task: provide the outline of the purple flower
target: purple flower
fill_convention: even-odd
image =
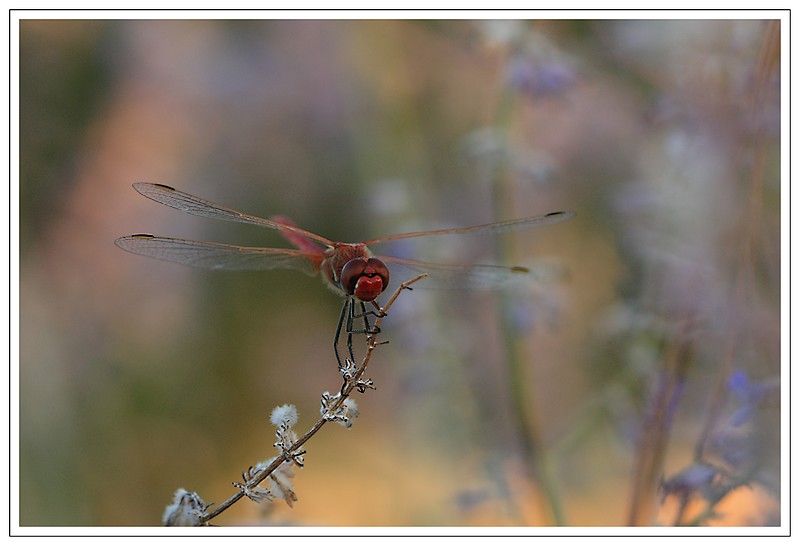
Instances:
[[[536,97],[556,95],[566,91],[576,83],[578,78],[574,70],[566,64],[555,60],[535,60],[520,56],[514,56],[509,62],[506,68],[507,74],[507,80],[511,86],[523,92]]]
[[[720,474],[719,470],[709,465],[702,463],[696,463],[689,466],[677,474],[666,480],[662,479],[660,486],[662,494],[662,502],[667,495],[674,494],[687,494],[697,493],[706,498],[711,498],[713,490],[713,485]]]
[[[728,380],[727,385],[730,394],[734,400],[734,405],[728,418],[721,430],[715,434],[712,440],[714,451],[728,464],[732,467],[741,471],[749,472],[752,465],[757,464],[762,446],[758,440],[758,428],[753,421],[757,411],[767,396],[774,392],[778,385],[776,381],[755,382],[750,379],[745,371],[735,371]]]
[[[751,420],[758,406],[762,401],[766,395],[770,393],[774,388],[774,384],[767,382],[752,382],[744,371],[735,371],[728,380],[728,388],[730,392],[738,401],[738,407],[734,412],[729,422],[730,426],[737,427],[741,426]]]

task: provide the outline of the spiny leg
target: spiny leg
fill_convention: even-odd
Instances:
[[[354,355],[352,347],[352,339],[354,333],[361,333],[374,334],[378,332],[371,328],[368,321],[368,314],[364,302],[359,301],[361,312],[360,316],[355,314],[355,301],[351,299],[350,311],[348,319],[348,329],[347,327],[348,334],[347,345],[351,360],[354,360]],[[363,318],[364,322],[364,330],[357,330],[353,328],[353,318]]]
[[[339,339],[343,327],[346,314],[348,314],[348,309],[351,303],[351,298],[347,298],[343,304],[338,323],[335,335],[333,344],[336,357],[338,365],[340,369],[344,367],[342,363],[338,348]],[[352,349],[350,352],[352,359]],[[348,319],[349,324],[350,319]]]
[[[348,297],[344,302],[342,307],[333,342],[335,354],[339,368],[342,369],[346,366],[342,363],[338,345],[343,328],[347,331],[347,345],[349,360],[355,362],[354,353],[352,343],[353,334],[357,334],[362,333],[370,335],[374,335],[380,332],[380,328],[370,326],[368,318],[370,314],[376,317],[384,316],[383,311],[375,301],[371,302],[378,311],[370,310],[368,311],[364,302],[359,301],[361,312],[356,314],[355,301],[356,298]],[[364,324],[363,329],[355,328],[354,319],[363,318]]]
[[[380,332],[380,328],[371,326],[368,319],[370,315],[377,317],[381,316],[377,311],[367,311],[365,303],[359,300],[359,304],[361,311],[357,315],[355,305],[355,298],[351,298],[349,303],[347,320],[346,325],[346,330],[348,335],[347,342],[348,349],[351,360],[355,361],[352,345],[353,334],[361,334],[374,335]],[[364,324],[363,329],[356,328],[353,320],[363,318]],[[372,303],[379,309],[381,308],[373,301]]]
[[[355,359],[352,346],[352,341],[353,333],[357,333],[361,331],[355,330],[353,326],[353,321],[356,317],[355,312],[355,300],[351,298],[350,302],[347,323],[347,346],[351,361],[355,362]],[[368,330],[368,325],[366,322],[366,316],[365,319],[365,325]],[[363,306],[363,303],[360,304]]]
[[[375,334],[380,333],[380,328],[370,326],[367,318],[371,315],[377,317],[383,316],[380,313],[372,310],[367,311],[365,303],[361,301],[359,301],[361,312],[356,315],[355,308],[355,301],[352,301],[350,307],[347,324],[347,332],[353,334],[361,333],[374,335]],[[353,321],[360,318],[364,318],[364,329],[355,329]],[[372,303],[380,310],[380,307],[373,301]]]

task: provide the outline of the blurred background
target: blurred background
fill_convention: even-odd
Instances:
[[[537,273],[534,281],[493,292],[424,290],[404,293],[393,307],[367,374],[378,388],[355,396],[362,414],[350,430],[329,423],[306,446],[305,468],[296,470],[296,504],[259,505],[245,499],[213,521],[220,525],[780,525],[780,22],[755,20],[657,21],[406,21],[24,20],[20,22],[20,212],[19,525],[157,525],[179,486],[219,505],[247,467],[277,454],[270,411],[285,402],[298,406],[300,435],[319,418],[320,395],[342,385],[330,345],[342,301],[317,279],[292,271],[208,272],[127,254],[112,244],[116,237],[139,232],[252,246],[288,246],[275,232],[184,215],[139,196],[130,186],[139,180],[167,184],[253,215],[287,214],[301,226],[331,239],[353,242],[404,231],[463,226],[560,210],[578,212],[570,222],[497,237],[448,236],[372,249],[430,260],[527,265]]]

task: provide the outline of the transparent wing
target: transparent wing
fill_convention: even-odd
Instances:
[[[402,239],[429,236],[435,236],[453,234],[494,234],[533,228],[565,221],[574,217],[576,213],[568,211],[561,211],[530,217],[510,220],[461,228],[455,228],[404,233],[387,236],[369,240],[363,243],[367,245]]]
[[[294,269],[312,275],[318,271],[322,255],[291,249],[279,249],[252,247],[245,247],[214,243],[162,237],[144,234],[138,234],[119,238],[114,242],[117,246],[131,253],[195,267],[216,270],[249,270]]]
[[[421,273],[427,273],[428,277],[415,284],[415,288],[431,288],[449,290],[489,290],[498,289],[516,282],[536,279],[535,272],[527,267],[516,266],[510,267],[498,265],[478,264],[443,264],[386,256],[376,256],[389,266],[392,284],[396,284]]]
[[[278,230],[284,232],[291,232],[316,241],[328,246],[334,244],[330,240],[295,226],[274,221],[239,212],[165,185],[140,182],[133,184],[134,189],[143,196],[172,208],[194,215],[213,219],[251,224]]]

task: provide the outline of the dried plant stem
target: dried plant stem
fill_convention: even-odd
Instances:
[[[663,471],[663,465],[670,434],[672,429],[673,418],[681,396],[692,357],[693,347],[688,331],[691,321],[686,320],[678,336],[666,346],[662,373],[658,383],[656,392],[643,423],[634,465],[634,471],[630,501],[626,525],[633,526],[652,525],[656,514],[656,503],[659,478]]]
[[[310,429],[284,452],[283,456],[276,457],[268,466],[254,475],[244,485],[249,488],[254,488],[273,473],[283,462],[292,461],[291,454],[295,453],[330,420],[324,414]],[[345,401],[354,388],[358,387],[359,381],[365,372],[375,348],[387,342],[377,342],[377,334],[370,334],[366,335],[367,343],[367,349],[360,366],[353,376],[345,381],[341,389],[339,397],[327,413],[331,413],[342,407]],[[402,291],[406,289],[411,290],[410,286],[428,275],[422,274],[401,284],[387,302],[385,306],[381,308],[377,319],[374,324],[374,328],[378,330],[386,314]],[[229,508],[245,496],[243,487],[238,492],[220,504],[200,519],[198,525],[203,525]]]
[[[513,329],[508,325],[504,328],[506,347],[506,358],[511,394],[511,403],[515,420],[514,424],[527,465],[527,470],[540,491],[548,524],[562,526],[566,524],[565,517],[553,475],[553,470],[548,451],[543,441],[537,422],[536,406],[532,389],[526,388],[529,383],[525,377],[521,344],[519,339],[509,332]],[[508,312],[503,312],[503,320],[507,323]]]

